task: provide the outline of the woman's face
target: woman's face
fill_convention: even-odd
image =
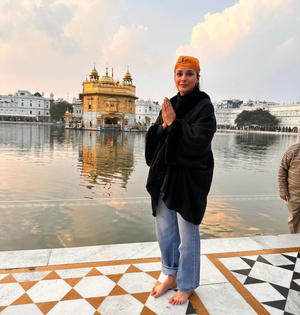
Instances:
[[[175,84],[177,88],[180,93],[180,95],[184,95],[192,91],[197,83],[199,82],[199,76],[198,78],[197,73],[195,70],[188,66],[182,66],[177,69],[176,68],[175,77]]]

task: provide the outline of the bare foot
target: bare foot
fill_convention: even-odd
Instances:
[[[195,291],[187,292],[182,292],[178,290],[171,298],[169,301],[170,304],[175,305],[180,305],[185,303],[188,299],[194,292]]]
[[[162,295],[168,290],[172,289],[177,288],[177,285],[176,276],[168,275],[167,279],[161,284],[152,288],[151,295],[155,297],[156,298]]]

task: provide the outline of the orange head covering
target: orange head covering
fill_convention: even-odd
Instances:
[[[190,56],[180,56],[177,61],[175,65],[174,72],[175,73],[178,68],[182,66],[188,66],[195,70],[199,75],[200,71],[200,68],[199,61],[197,58]]]

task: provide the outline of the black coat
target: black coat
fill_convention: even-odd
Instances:
[[[200,224],[204,215],[207,202],[207,198],[211,185],[213,173],[214,163],[213,155],[211,149],[211,142],[216,129],[216,122],[213,106],[208,95],[195,89],[195,90],[184,96],[177,95],[170,100],[176,114],[176,118],[171,125],[164,129],[162,127],[163,120],[161,111],[154,125],[150,127],[146,135],[146,148],[145,153],[146,163],[150,168],[146,187],[151,197],[153,215],[155,216],[159,198],[160,190],[164,193],[163,200],[168,208],[177,212],[186,220],[194,224]]]

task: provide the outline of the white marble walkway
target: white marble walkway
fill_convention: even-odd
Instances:
[[[160,271],[160,254],[157,242],[71,248],[0,252],[0,315],[17,315],[21,314],[40,315],[44,314],[51,315],[108,315],[112,314],[145,315],[224,314],[237,315],[268,314],[281,315],[300,315],[300,235],[263,236],[223,239],[202,240],[201,271],[200,285],[188,302],[181,306],[171,306],[167,299],[175,292],[169,292],[156,300],[148,294],[155,283],[165,280]]]

